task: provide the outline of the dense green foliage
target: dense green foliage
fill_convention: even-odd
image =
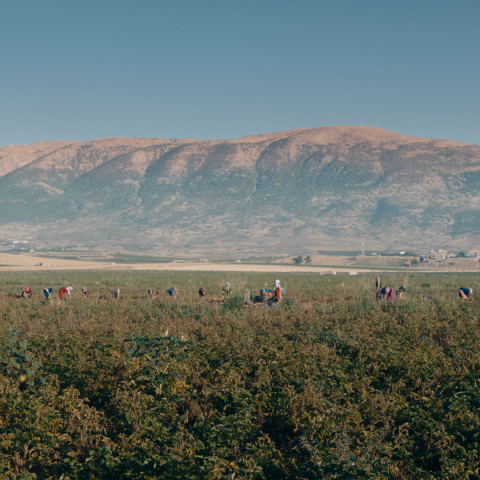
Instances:
[[[129,273],[47,273],[4,274],[0,281],[0,476],[4,478],[48,478],[243,479],[394,478],[451,479],[480,478],[480,400],[479,391],[480,367],[478,303],[459,301],[458,286],[478,287],[476,275],[420,275],[396,274],[382,278],[384,285],[407,285],[408,300],[392,304],[374,302],[373,276],[280,275],[288,297],[298,300],[294,306],[285,301],[273,308],[238,306],[244,287],[256,292],[267,283],[271,286],[276,277],[265,274],[143,272]],[[197,291],[200,286],[218,297],[225,280],[231,281],[233,292],[226,307],[199,303]],[[40,293],[46,285],[57,289],[64,284],[74,285],[74,298],[62,303],[44,300]],[[15,299],[25,284],[34,288],[34,300]],[[166,297],[165,289],[177,284],[181,295],[177,301]],[[147,295],[148,287],[161,291],[159,302],[152,302]],[[91,299],[81,300],[81,283],[90,288]],[[120,301],[113,300],[110,291],[115,286],[123,291]],[[423,294],[437,297],[434,301],[422,302]]]

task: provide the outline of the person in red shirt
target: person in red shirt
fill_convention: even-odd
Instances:
[[[89,293],[88,288],[87,290],[84,286],[83,288],[82,286],[83,298],[89,298]]]
[[[60,300],[64,300],[65,299],[65,295],[66,293],[69,298],[71,295],[71,291],[74,289],[71,287],[62,287],[59,292]]]
[[[269,300],[269,305],[272,305],[278,303],[282,300],[282,288],[280,284],[280,280],[277,279],[275,282],[274,292],[274,296]]]

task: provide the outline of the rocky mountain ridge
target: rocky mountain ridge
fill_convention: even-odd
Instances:
[[[409,249],[423,250],[439,246],[454,249],[470,248],[480,242],[480,146],[445,140],[432,140],[406,136],[372,127],[324,127],[253,136],[233,140],[153,139],[110,138],[83,142],[46,142],[25,146],[0,147],[0,241],[7,245],[14,240],[26,240],[39,247],[49,247],[81,245],[94,248],[131,249],[149,250],[169,254],[217,257],[237,257],[254,253],[269,254],[322,250],[359,250],[362,237],[368,250]]]

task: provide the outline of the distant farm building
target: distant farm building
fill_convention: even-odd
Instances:
[[[438,252],[434,250],[430,250],[428,254],[428,258],[438,260],[444,260],[447,258],[448,254],[446,250],[439,249]]]

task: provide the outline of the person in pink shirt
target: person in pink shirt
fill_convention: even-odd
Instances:
[[[20,295],[24,298],[32,298],[33,296],[33,292],[31,288],[29,287],[24,287],[22,291],[22,295]]]
[[[393,288],[388,286],[382,289],[382,297],[391,302],[392,303],[394,303],[395,299],[395,292]]]

